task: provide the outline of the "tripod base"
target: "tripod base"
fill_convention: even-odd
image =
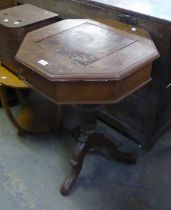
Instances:
[[[69,176],[65,181],[61,187],[60,191],[61,191],[62,195],[67,195],[71,189],[73,185],[77,179],[81,171],[84,159],[88,151],[94,148],[101,147],[107,149],[114,158],[118,161],[129,164],[133,164],[136,163],[137,157],[134,155],[120,151],[119,149],[121,145],[115,140],[111,140],[107,137],[100,133],[96,132],[97,122],[97,114],[101,106],[97,105],[88,105],[80,106],[82,105],[78,106],[77,106],[80,116],[80,135],[78,139],[79,141],[75,147],[72,159],[70,163],[71,163],[72,170],[71,168],[71,173]]]

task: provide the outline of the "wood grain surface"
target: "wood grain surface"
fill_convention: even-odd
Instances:
[[[150,81],[151,77],[152,63],[159,55],[147,32],[141,36],[121,30],[93,21],[86,19],[80,20],[65,20],[34,31],[27,35],[15,58],[24,65],[24,77],[28,85],[58,104],[94,104],[115,103],[128,95]]]
[[[16,56],[17,60],[27,65],[34,71],[52,81],[61,80],[81,80],[79,79],[88,80],[118,80],[127,76],[155,60],[159,55],[157,50],[151,39],[140,36],[134,35],[125,31],[119,30],[97,22],[89,20],[83,20],[65,20],[51,25],[35,31],[29,34],[20,48]]]

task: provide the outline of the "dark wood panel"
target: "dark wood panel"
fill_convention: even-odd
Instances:
[[[2,10],[10,7],[15,6],[16,2],[15,4],[15,0],[0,0],[0,10]]]
[[[144,18],[151,19],[155,19],[155,21],[157,21],[163,24],[164,23],[171,24],[171,2],[166,0],[167,1],[157,0],[142,0],[144,1],[136,0],[90,0],[77,0],[78,1],[77,2],[94,5],[94,6],[112,10],[120,10],[130,12],[131,10],[131,13],[136,13],[136,15],[143,15]],[[74,0],[72,1],[76,1],[76,0]]]

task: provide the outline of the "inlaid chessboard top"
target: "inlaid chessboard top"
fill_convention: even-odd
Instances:
[[[34,31],[27,35],[16,56],[17,60],[48,79],[53,81],[62,80],[109,80],[119,80],[140,69],[151,62],[159,56],[158,52],[149,36],[145,37],[132,34],[125,31],[116,29],[100,23],[91,20],[81,19],[76,20],[64,20]]]
[[[55,13],[54,13],[38,7],[29,4],[25,4],[23,5],[17,6],[6,9],[0,11],[0,24],[5,26],[8,27],[15,28],[27,26],[35,23],[47,20],[51,18],[56,17],[59,15]]]

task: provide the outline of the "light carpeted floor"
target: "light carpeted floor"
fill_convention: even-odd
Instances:
[[[137,165],[126,165],[116,162],[108,155],[102,151],[95,151],[87,155],[82,172],[71,193],[68,197],[61,196],[59,189],[61,184],[70,171],[69,161],[72,154],[72,150],[76,142],[65,129],[56,134],[52,132],[26,136],[22,138],[16,135],[16,130],[8,120],[2,109],[0,109],[0,210],[171,210],[171,131],[162,136],[154,148],[150,152],[140,155]],[[75,112],[66,111],[64,125],[71,128],[77,121],[75,118]],[[102,124],[103,129],[120,139],[128,141],[124,136]]]

